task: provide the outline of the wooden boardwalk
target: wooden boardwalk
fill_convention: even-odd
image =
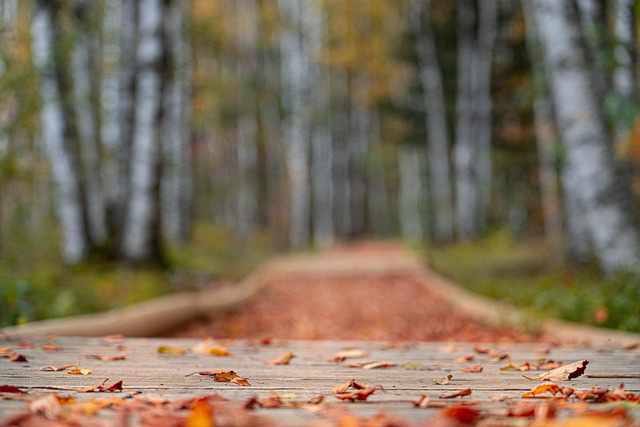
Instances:
[[[513,425],[504,418],[508,411],[528,410],[532,405],[544,405],[552,395],[547,392],[533,399],[520,398],[522,394],[543,382],[523,378],[522,373],[534,378],[546,370],[501,370],[509,364],[508,353],[513,366],[534,365],[543,358],[568,363],[587,359],[589,363],[583,376],[558,384],[578,390],[589,390],[596,386],[614,389],[623,383],[625,389],[636,395],[640,394],[640,348],[632,346],[581,347],[535,344],[420,343],[405,345],[376,342],[307,341],[276,341],[267,342],[233,341],[205,342],[193,339],[103,338],[58,337],[51,342],[44,338],[20,343],[18,339],[4,338],[0,343],[0,386],[13,386],[27,393],[0,393],[0,425],[36,425],[46,417],[63,421],[49,425],[67,425],[64,417],[85,417],[78,425],[137,425],[150,422],[152,410],[164,421],[155,425],[208,425],[192,421],[197,410],[183,408],[175,402],[216,394],[228,400],[224,407],[244,407],[252,398],[269,399],[261,403],[281,407],[265,408],[255,404],[253,410],[236,409],[233,413],[215,408],[216,425],[348,425],[346,411],[358,417],[373,417],[382,411],[390,417],[399,415],[411,426],[440,415],[444,408],[477,402],[468,406],[481,413],[484,420]],[[382,386],[364,401],[343,401],[335,397],[332,388],[352,380],[364,386]],[[380,362],[391,366],[372,369],[345,366],[329,359],[345,349],[358,349],[367,355],[354,354],[343,362]],[[249,382],[249,386],[214,381],[212,376],[197,375],[197,371],[232,371]],[[122,391],[86,392],[80,391],[105,381],[103,389],[122,380]],[[41,367],[75,366],[79,362],[79,369],[92,369],[91,375],[70,374],[71,367],[58,371],[42,371]],[[266,364],[288,352],[294,356],[286,366]],[[75,403],[50,404],[52,395],[74,397]],[[471,394],[463,397],[443,398],[439,396],[470,388]],[[566,416],[570,416],[581,401],[570,396]],[[411,402],[428,395],[429,402],[424,409]],[[14,353],[22,354],[27,361],[9,362]],[[95,356],[126,356],[119,360],[99,360]],[[472,365],[482,366],[482,372],[463,372]],[[448,375],[452,375],[449,384],[440,384]],[[198,353],[208,353],[230,352],[225,356]],[[83,402],[95,402],[93,406],[81,406]],[[526,424],[533,418],[525,418],[518,422]],[[39,413],[41,418],[35,418],[27,413]],[[177,349],[184,350],[179,354],[170,354]],[[593,410],[601,404],[589,404]]]

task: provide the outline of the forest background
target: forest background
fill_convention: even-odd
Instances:
[[[0,306],[0,325],[103,309],[198,285],[217,277],[232,281],[275,251],[309,250],[364,238],[401,238],[420,251],[432,265],[472,289],[526,307],[533,319],[549,315],[640,332],[640,240],[635,206],[639,193],[640,131],[636,53],[639,3],[629,0],[135,0],[4,0],[0,1]]]

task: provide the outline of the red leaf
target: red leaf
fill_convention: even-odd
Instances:
[[[471,424],[480,416],[480,412],[467,406],[462,406],[458,405],[448,407],[443,410],[441,415],[448,418],[452,418],[462,423],[467,424]]]
[[[0,393],[22,393],[26,394],[26,392],[21,390],[16,387],[8,385],[3,385],[1,386],[0,387]]]

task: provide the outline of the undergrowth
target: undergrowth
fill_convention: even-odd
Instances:
[[[505,231],[490,235],[472,244],[460,244],[427,250],[427,259],[431,266],[470,290],[482,295],[507,302],[523,310],[525,317],[539,321],[552,317],[570,321],[635,332],[640,332],[640,275],[628,273],[604,278],[593,265],[577,266],[558,262],[553,259],[547,246],[539,241],[516,242]]]
[[[36,320],[102,311],[124,306],[151,298],[178,291],[195,289],[222,281],[235,282],[254,268],[267,257],[266,244],[258,238],[240,253],[233,249],[233,236],[229,233],[207,224],[197,224],[193,231],[193,237],[188,244],[167,248],[168,269],[123,267],[114,262],[95,261],[72,267],[61,265],[55,235],[44,232],[35,237],[5,235],[0,258],[0,327]]]

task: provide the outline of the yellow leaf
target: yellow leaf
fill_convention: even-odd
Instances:
[[[83,375],[88,375],[93,373],[92,369],[88,368],[81,368],[79,367],[80,363],[79,361],[72,370],[68,371],[68,374]]]
[[[213,427],[215,426],[213,418],[213,410],[210,404],[206,399],[202,399],[195,402],[195,403],[186,421],[186,427]]]
[[[182,355],[186,353],[186,350],[182,348],[175,347],[162,345],[157,348],[157,352],[160,354],[178,355]]]

